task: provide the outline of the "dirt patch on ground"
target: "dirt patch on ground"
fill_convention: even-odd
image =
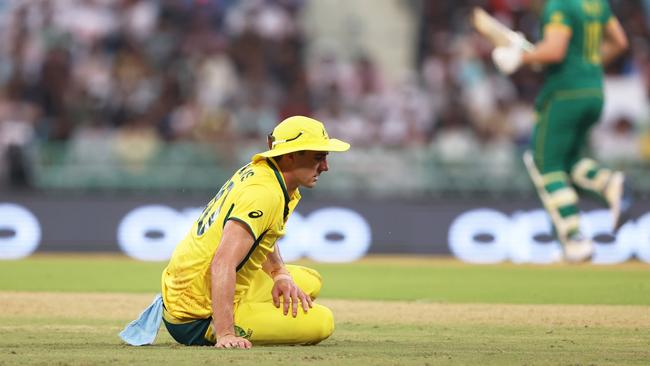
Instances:
[[[354,262],[360,264],[376,264],[392,266],[403,266],[405,265],[430,267],[435,266],[458,267],[467,267],[469,264],[451,256],[433,255],[384,254],[370,254]],[[610,265],[594,266],[590,264],[584,264],[580,265],[564,263],[544,264],[521,264],[506,262],[495,264],[487,264],[481,265],[487,267],[518,268],[527,267],[564,268],[593,270],[595,268],[605,271],[637,270],[641,269],[646,270],[650,268],[650,264],[637,260],[629,260],[622,263]],[[104,253],[100,252],[94,253],[63,252],[51,253],[46,253],[39,252],[29,257],[30,260],[39,259],[49,260],[54,259],[111,260],[119,260],[132,262],[137,261],[123,254],[117,253]],[[302,259],[291,263],[303,265],[310,267],[321,263],[306,259]],[[349,263],[344,263],[343,267]]]
[[[115,319],[127,319],[136,317],[153,299],[154,295],[150,294],[96,293],[61,293],[39,292],[0,292],[0,304],[2,304],[2,316],[9,317],[20,317],[24,316],[40,318],[58,318]]]
[[[391,266],[437,267],[435,266],[454,267],[460,267],[464,268],[473,265],[450,256],[426,255],[420,255],[416,256],[410,255],[374,254],[364,257],[353,263],[364,264],[375,264]],[[622,263],[607,265],[593,265],[588,263],[580,264],[575,264],[562,262],[549,264],[527,264],[506,262],[490,264],[475,265],[488,268],[492,267],[507,268],[559,268],[592,270],[596,269],[600,271],[642,270],[647,270],[650,266],[648,263],[643,262],[636,260],[629,260]],[[297,263],[309,266],[319,263],[307,260],[302,260]]]
[[[511,325],[587,326],[625,328],[650,328],[650,306],[592,305],[522,305],[500,304],[450,304],[411,302],[358,301],[325,299],[318,302],[331,308],[338,323],[381,324],[434,324],[447,325],[478,324]],[[0,292],[0,304],[2,304],[2,317],[62,318],[120,320],[129,320],[134,318],[153,300],[153,294],[136,294],[58,293],[7,292]]]
[[[644,306],[598,305],[524,305],[502,304],[454,304],[403,302],[329,300],[321,302],[331,307],[338,321],[365,323],[435,324],[446,324],[543,325],[576,326],[627,327],[633,328],[650,326],[650,307]]]

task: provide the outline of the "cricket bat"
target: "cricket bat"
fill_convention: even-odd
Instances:
[[[532,51],[535,47],[532,43],[528,41],[520,34],[507,27],[480,7],[474,7],[471,18],[471,22],[475,29],[485,37],[496,47],[504,46],[505,47],[515,44],[520,46],[523,50],[528,52]]]

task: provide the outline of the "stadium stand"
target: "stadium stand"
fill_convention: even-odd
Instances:
[[[267,133],[284,117],[298,113],[324,119],[332,134],[352,142],[354,150],[344,157],[333,158],[342,179],[323,181],[322,194],[336,193],[411,196],[450,194],[530,194],[532,189],[519,160],[533,122],[532,102],[540,77],[532,71],[520,71],[512,80],[501,77],[490,63],[488,45],[470,30],[465,18],[472,5],[485,6],[506,23],[522,31],[531,39],[538,39],[535,1],[408,1],[378,5],[378,14],[400,11],[395,23],[356,10],[350,2],[336,2],[339,14],[354,14],[341,20],[310,0],[249,1],[97,0],[13,1],[0,4],[0,189],[143,190],[214,190],[232,169],[246,161],[260,147]],[[631,51],[608,69],[607,93],[610,100],[594,138],[594,153],[610,164],[628,170],[640,191],[650,193],[650,46],[650,5],[649,1],[610,1],[631,39]],[[313,23],[337,20],[360,34],[341,51],[327,45],[336,27],[317,27]],[[398,44],[402,57],[391,59],[377,44],[379,38],[391,31],[412,37],[412,45]],[[406,184],[397,184],[404,175],[411,177]]]

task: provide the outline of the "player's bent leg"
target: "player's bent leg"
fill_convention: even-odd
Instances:
[[[163,310],[163,321],[168,332],[178,343],[190,346],[198,345],[199,346],[203,346],[214,345],[216,341],[214,335],[211,324],[211,318],[186,321],[180,321],[171,316],[166,310]]]
[[[320,274],[315,270],[306,267],[295,265],[286,265],[287,270],[289,271],[295,282],[303,291],[313,299],[319,295],[322,284],[322,280]],[[263,270],[258,270],[252,279],[250,286],[243,299],[244,302],[256,303],[257,302],[272,302],[271,292],[274,282]]]
[[[577,262],[589,260],[593,253],[593,243],[579,232],[579,213],[577,207],[578,198],[574,189],[570,186],[567,174],[562,171],[547,172],[542,175],[537,168],[531,153],[527,151],[524,155],[524,161],[528,172],[536,188],[538,195],[550,217],[557,236],[563,247],[565,259],[571,262]]]
[[[295,265],[288,265],[286,266],[298,287],[313,299],[317,298],[320,293],[322,286],[322,278],[319,273],[315,270],[307,267]]]
[[[300,304],[297,318],[293,319],[291,315],[285,316],[280,309],[276,308],[272,303],[271,291],[273,286],[273,281],[267,274],[260,270],[254,275],[249,289],[235,309],[235,330],[236,334],[260,344],[315,344],[325,339],[331,335],[334,329],[333,317],[331,311],[322,305],[314,304],[307,314],[303,313]],[[163,309],[163,320],[169,333],[178,343],[186,345],[214,345],[216,341],[210,318],[187,321],[179,321]],[[314,300],[319,294],[322,286],[322,278],[317,271],[306,267],[294,265],[286,265],[287,269],[298,286]],[[278,327],[285,333],[276,336],[275,330],[267,327]],[[253,332],[257,333],[256,337],[251,338]]]
[[[630,186],[627,183],[626,178],[623,173],[616,171],[612,176],[606,187],[604,194],[610,208],[612,219],[612,228],[613,232],[617,232],[630,218],[630,212],[633,204],[633,200]]]
[[[172,316],[165,310],[163,312],[163,321],[168,332],[178,343],[189,346],[212,346],[216,344],[216,337],[212,322],[212,317],[186,321],[180,321]],[[243,328],[243,327],[236,323],[234,326],[235,335],[243,338],[250,339],[252,330]],[[237,313],[238,304],[235,304],[235,313]]]
[[[332,313],[327,307],[314,303],[312,308],[306,314],[300,307],[296,318],[292,317],[290,311],[288,315],[284,315],[281,308],[277,308],[271,303],[241,303],[235,311],[235,323],[248,335],[248,339],[256,345],[311,345],[319,343],[329,337],[334,332],[334,321]]]
[[[577,195],[568,183],[568,178],[563,171],[558,171],[548,172],[542,175],[538,169],[529,150],[524,155],[524,163],[543,205],[550,216],[556,232],[560,239],[566,238],[571,233],[579,230],[579,219],[577,207]]]
[[[593,159],[583,158],[574,165],[571,172],[571,177],[573,182],[576,186],[593,194],[605,202],[610,209],[612,220],[612,226],[614,233],[629,219],[629,215],[632,204],[632,200],[631,189],[627,183],[625,175],[619,171],[612,171],[608,169],[600,167]]]
[[[611,178],[613,173],[611,170],[601,167],[595,160],[587,158],[582,158],[571,167],[571,179],[575,186],[605,201],[604,193],[607,185]]]

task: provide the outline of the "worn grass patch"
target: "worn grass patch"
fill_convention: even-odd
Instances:
[[[644,365],[650,357],[650,306],[588,305],[447,304],[433,303],[341,300],[325,299],[321,303],[332,308],[336,318],[337,330],[331,338],[314,347],[253,347],[251,351],[231,350],[216,350],[209,347],[186,347],[175,344],[163,327],[154,346],[134,347],[123,345],[117,336],[118,332],[150,302],[153,294],[48,293],[0,292],[3,313],[0,317],[0,365],[26,364],[31,365],[105,365],[169,363],[183,365],[226,363],[232,365],[276,365],[280,363],[294,365],[410,365],[443,364],[458,365],[471,364],[494,365],[514,364],[573,365]]]
[[[614,266],[578,265],[470,265],[447,258],[370,257],[353,264],[321,264],[301,262],[319,270],[325,281],[319,302],[333,309],[337,329],[331,338],[314,347],[255,347],[251,350],[216,350],[209,347],[186,347],[175,344],[163,327],[154,346],[132,347],[123,345],[116,334],[145,307],[159,290],[160,274],[166,263],[145,263],[114,255],[37,255],[25,260],[0,262],[0,365],[133,365],[144,364],[195,365],[199,364],[234,365],[473,365],[648,365],[650,353],[650,266],[636,261]]]
[[[422,302],[319,299],[318,302],[332,309],[338,323],[396,325],[490,325],[505,326],[514,325],[582,327],[642,328],[650,329],[650,306],[616,305],[531,305],[509,304],[451,304]],[[151,301],[155,294],[138,294],[116,293],[99,294],[93,293],[52,293],[0,292],[0,304],[2,304],[2,317],[9,318],[51,319],[127,320],[136,317]],[[5,325],[0,325],[0,329],[6,329]],[[24,323],[23,327],[31,326]]]
[[[318,270],[325,281],[321,297],[360,300],[404,300],[455,303],[565,304],[650,305],[650,265],[638,262],[630,262],[613,266],[581,265],[521,265],[509,264],[487,265],[471,265],[451,259],[394,257],[370,257],[354,263],[344,264],[331,264],[300,262]],[[22,260],[2,262],[0,266],[0,291],[116,292],[149,293],[158,292],[160,288],[160,274],[167,263],[157,262],[141,262],[121,256],[80,256],[39,255]]]

